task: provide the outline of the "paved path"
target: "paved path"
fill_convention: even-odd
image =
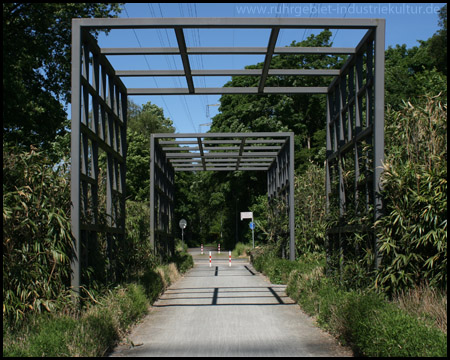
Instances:
[[[133,342],[134,346],[123,344],[118,346],[110,356],[241,356],[245,357],[276,356],[351,356],[350,352],[339,346],[332,337],[315,326],[311,318],[304,313],[285,293],[285,286],[272,284],[263,276],[255,271],[246,259],[232,260],[232,267],[228,266],[228,252],[219,256],[213,251],[212,267],[209,267],[208,251],[202,257],[199,249],[191,249],[195,262],[195,266],[182,279],[171,285],[161,297],[154,304],[151,312],[140,324],[136,326],[127,338]]]

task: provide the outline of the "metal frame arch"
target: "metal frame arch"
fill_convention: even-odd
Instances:
[[[111,257],[114,252],[114,244],[124,236],[126,155],[126,124],[127,96],[142,95],[256,94],[324,94],[327,99],[326,181],[325,186],[328,205],[336,198],[343,220],[349,208],[373,207],[373,221],[382,216],[383,206],[381,194],[381,165],[384,158],[384,73],[385,19],[291,18],[135,18],[93,19],[72,19],[72,58],[71,195],[72,207],[71,212],[72,232],[74,240],[74,255],[71,262],[73,291],[78,295],[80,283],[80,268],[89,260],[89,254],[81,250],[90,239],[95,241],[99,233],[106,234]],[[97,29],[162,29],[174,30],[178,46],[171,48],[100,48],[88,31]],[[293,48],[276,46],[278,35],[282,29],[309,29],[362,29],[366,32],[357,47]],[[266,47],[186,47],[183,30],[192,28],[211,29],[271,29]],[[265,54],[263,69],[230,70],[226,69],[208,70],[192,69],[189,56],[199,54]],[[270,69],[271,57],[281,54],[345,54],[349,57],[341,69]],[[108,56],[127,55],[160,55],[165,54],[181,56],[183,70],[115,70],[108,61]],[[192,79],[197,76],[244,76],[260,76],[259,86],[238,88],[197,88]],[[159,88],[127,89],[120,79],[127,76],[151,77],[156,76],[177,76],[186,78],[187,88]],[[331,79],[329,87],[268,87],[265,82],[269,76],[325,76]],[[99,222],[98,198],[99,150],[107,153],[107,204],[105,212],[111,220],[104,225]],[[350,228],[345,222],[328,231],[331,250],[336,242],[342,244],[344,239],[341,235],[349,231],[367,231],[363,229]],[[351,157],[354,173],[364,177],[363,182],[355,175],[353,179],[353,188],[343,181],[342,172]],[[207,166],[207,156],[195,165],[200,169],[231,170],[241,167],[243,158],[229,166]],[[170,169],[155,168],[156,159],[153,163],[152,180],[161,170],[167,178],[164,187],[170,188]],[[163,190],[156,199],[170,211],[172,197]],[[269,194],[275,185],[269,179],[279,176],[269,169],[268,174]],[[378,243],[374,238],[375,267],[379,266]],[[170,229],[170,217],[161,216],[159,222]],[[289,140],[289,158],[293,161],[293,141]],[[262,167],[250,161],[244,161],[249,169]],[[366,143],[372,147],[365,154],[361,149]],[[241,153],[249,145],[238,143]],[[290,192],[288,202],[293,204],[293,196]],[[200,139],[198,146],[203,147]]]

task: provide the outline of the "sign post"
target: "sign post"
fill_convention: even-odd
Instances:
[[[181,219],[179,223],[179,225],[182,230],[182,243],[184,247],[184,230],[187,226],[187,221],[185,219]]]
[[[249,225],[250,229],[252,230],[252,234],[253,248],[255,247],[254,239],[254,235],[255,223],[253,222],[253,218]]]
[[[255,247],[254,242],[254,232],[255,224],[253,221],[253,212],[242,212],[240,213],[241,217],[241,221],[244,219],[251,219],[251,221],[249,225],[250,229],[252,230],[252,234],[253,248]]]

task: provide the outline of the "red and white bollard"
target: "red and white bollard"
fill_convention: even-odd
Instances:
[[[229,267],[231,267],[231,251],[229,251]]]
[[[201,244],[201,255],[203,255],[203,244]]]
[[[209,253],[209,267],[211,267],[211,250]]]
[[[220,242],[218,245],[218,254],[220,254]]]

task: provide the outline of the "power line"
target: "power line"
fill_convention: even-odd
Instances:
[[[175,124],[175,120],[171,113],[169,108],[165,101],[164,97],[161,96],[161,98],[170,117]],[[140,48],[142,48],[142,45],[139,39],[135,30],[134,28],[133,30],[134,34],[138,43]],[[147,57],[148,56],[144,55],[144,59],[146,63],[149,70],[151,70],[151,68],[148,62]],[[128,18],[130,18],[125,3],[124,5],[124,9]],[[152,78],[154,82],[156,87],[159,88],[155,78]]]
[[[311,30],[309,29],[305,29],[304,32],[302,39],[302,41],[303,41],[307,32]],[[309,18],[312,18],[310,17],[314,14],[313,13],[311,10]],[[313,3],[313,8],[317,7],[316,6],[316,3]],[[318,4],[317,5],[318,7]]]
[[[349,3],[349,4],[344,15],[344,19],[345,18],[348,12],[348,10],[350,6],[352,3]],[[333,38],[331,42],[332,43],[333,43],[336,36],[340,29],[337,29],[336,33],[335,33]]]
[[[184,110],[192,125],[195,133],[196,129],[191,115],[184,95],[182,95],[183,102],[182,100],[182,102]],[[167,29],[164,29],[169,47],[173,47],[172,46],[169,35]],[[178,70],[174,59],[171,57],[173,64],[173,68],[172,67],[168,62],[169,69],[177,69]],[[180,87],[184,87],[183,86],[179,77],[175,77]],[[162,18],[164,17],[160,4],[158,3],[159,12],[160,12]],[[180,7],[180,12],[184,15],[182,8],[183,7]],[[156,18],[155,14],[151,9],[151,13],[153,13]],[[150,6],[148,3],[149,8],[150,10]],[[181,6],[182,5],[180,3],[179,6]],[[175,79],[174,82],[175,84]]]

